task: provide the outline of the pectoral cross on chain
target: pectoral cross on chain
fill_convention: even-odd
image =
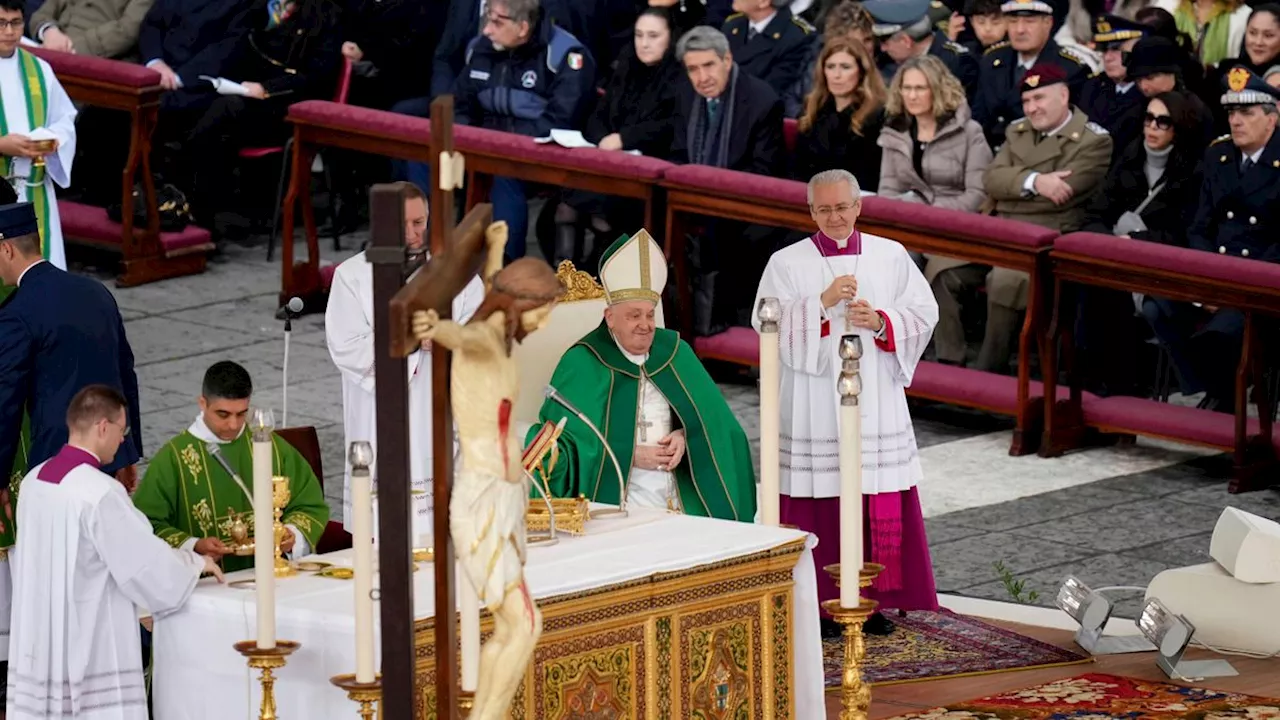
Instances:
[[[647,443],[647,432],[648,428],[653,427],[655,423],[646,419],[642,410],[638,424],[640,435],[640,443]]]

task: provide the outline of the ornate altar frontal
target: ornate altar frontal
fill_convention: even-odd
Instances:
[[[610,586],[538,600],[544,616],[544,630],[523,685],[514,698],[510,717],[514,720],[560,720],[570,718],[612,718],[670,720],[699,717],[708,720],[780,720],[794,718],[792,634],[794,595],[792,572],[804,548],[803,538],[773,549],[676,572],[659,574]],[[422,691],[416,720],[436,720],[433,619],[416,622],[417,687]],[[482,625],[486,639],[492,628],[487,614]]]

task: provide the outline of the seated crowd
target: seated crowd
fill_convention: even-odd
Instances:
[[[160,173],[187,196],[197,224],[215,229],[215,214],[230,209],[239,149],[284,143],[288,106],[303,99],[331,99],[425,117],[432,97],[454,95],[457,123],[542,138],[555,129],[578,130],[598,148],[802,181],[825,169],[853,172],[864,192],[956,211],[991,214],[1066,232],[1085,230],[1265,261],[1280,260],[1280,140],[1275,133],[1280,89],[1280,5],[1225,0],[1133,0],[1094,5],[1074,0],[698,0],[402,0],[42,0],[0,0],[0,8],[25,9],[27,43],[148,64],[160,73],[165,91],[155,145]],[[1105,357],[1166,351],[1183,393],[1207,392],[1202,406],[1230,412],[1243,325],[1239,312],[1123,293],[1088,292],[1076,332],[1094,393],[1151,393],[1157,378]],[[996,372],[1009,372],[1028,292],[1027,274],[940,256],[915,254],[941,307],[931,359]],[[568,259],[593,270],[605,245],[640,222],[638,203],[584,191],[533,187],[518,179],[497,177],[491,190],[495,217],[511,227],[508,260],[525,255],[525,237],[536,237],[548,262]],[[696,326],[700,335],[749,324],[752,294],[770,254],[796,237],[776,229],[709,219],[698,226],[691,245]],[[400,161],[384,167],[334,153],[355,196],[370,182],[400,179],[427,188],[429,167]],[[92,162],[79,170],[82,184],[118,173]],[[242,93],[218,94],[218,78],[238,82]],[[81,155],[97,155],[106,143],[81,141]],[[530,199],[548,200],[531,229]],[[90,136],[91,113],[83,113],[78,128]]]

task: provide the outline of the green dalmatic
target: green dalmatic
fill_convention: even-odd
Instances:
[[[219,453],[244,483],[244,490],[209,451],[208,444],[186,430],[157,451],[133,499],[135,506],[148,517],[157,536],[177,548],[192,538],[216,537],[232,545],[231,527],[239,517],[252,533],[254,515],[251,498],[245,494],[253,492],[252,443],[247,432],[229,443],[218,443]],[[329,512],[319,481],[310,466],[298,451],[278,436],[273,436],[273,475],[289,477],[290,499],[282,514],[282,524],[295,526],[314,550],[328,522]],[[222,568],[228,572],[253,567],[253,556],[225,555]]]

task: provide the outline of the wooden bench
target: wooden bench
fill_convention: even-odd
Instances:
[[[323,290],[314,215],[306,187],[317,147],[333,147],[411,161],[430,162],[430,120],[423,118],[313,99],[292,105],[287,118],[294,126],[292,180],[284,201],[281,303],[294,296],[315,296]],[[494,176],[514,177],[533,183],[586,190],[643,201],[646,227],[652,227],[659,213],[660,179],[672,164],[662,160],[593,149],[568,149],[552,144],[539,144],[529,137],[463,126],[454,126],[454,147],[464,155],[468,177],[467,210],[487,197],[487,180]],[[295,207],[300,201],[308,255],[306,262],[294,262],[292,237]]]
[[[118,61],[33,48],[27,48],[49,63],[59,81],[71,98],[78,103],[129,113],[131,130],[128,155],[122,174],[122,224],[109,220],[105,209],[65,200],[58,200],[64,241],[107,249],[121,254],[121,270],[116,284],[125,287],[203,272],[206,266],[206,253],[214,248],[209,231],[191,225],[180,232],[161,232],[150,160],[151,138],[157,123],[161,91],[159,74],[150,68]],[[145,228],[134,228],[134,187],[141,171],[142,201],[146,204],[148,223]]]
[[[907,394],[914,396],[1016,417],[1016,425],[1010,454],[1019,455],[1035,452],[1041,438],[1044,388],[1030,378],[1029,359],[1033,346],[1043,350],[1043,331],[1047,315],[1045,291],[1048,253],[1057,233],[1037,225],[867,196],[857,224],[862,231],[891,238],[914,250],[965,259],[972,262],[1021,270],[1030,274],[1029,302],[1019,341],[1019,362],[1017,378],[922,361]],[[673,273],[679,304],[679,327],[686,337],[692,336],[692,284],[687,267],[684,223],[692,216],[712,217],[810,232],[815,228],[809,211],[804,183],[702,166],[677,166],[665,173],[666,204],[665,253],[674,267]],[[749,364],[759,363],[752,330],[736,327],[729,337],[698,338],[694,347],[702,357]]]
[[[1228,490],[1238,492],[1269,486],[1277,480],[1276,456],[1280,448],[1280,432],[1273,428],[1276,398],[1271,397],[1262,372],[1268,367],[1262,330],[1275,330],[1280,313],[1280,265],[1147,242],[1090,233],[1074,233],[1058,238],[1050,255],[1054,290],[1054,313],[1046,336],[1051,352],[1044,354],[1046,383],[1060,400],[1045,410],[1045,435],[1040,454],[1051,458],[1079,445],[1086,427],[1107,433],[1144,435],[1232,451],[1235,473]],[[1121,396],[1101,398],[1082,393],[1072,351],[1078,287],[1099,287],[1241,310],[1245,318],[1243,347],[1236,375],[1235,416],[1208,410],[1177,406],[1150,399]],[[1065,398],[1055,389],[1059,352],[1070,384]],[[1252,383],[1259,418],[1248,418],[1247,389]]]

